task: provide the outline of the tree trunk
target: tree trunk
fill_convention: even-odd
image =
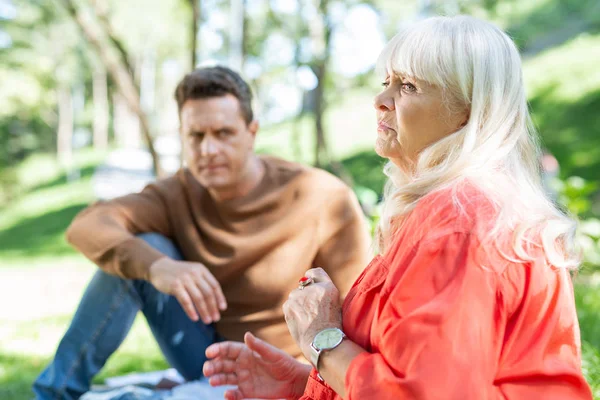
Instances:
[[[325,99],[325,84],[327,77],[329,62],[331,54],[331,39],[333,32],[333,27],[329,15],[329,0],[321,0],[319,4],[319,14],[321,15],[322,55],[318,57],[312,68],[318,80],[318,84],[315,90],[314,108],[315,116],[315,132],[316,136],[315,145],[315,164],[318,168],[329,164],[334,173],[350,186],[354,185],[352,177],[340,162],[335,161],[331,155],[324,126],[324,115],[327,105]]]
[[[68,172],[72,164],[72,149],[73,127],[73,101],[70,89],[66,87],[61,87],[57,90],[58,104],[58,112],[59,116],[57,138],[57,158],[61,166]]]
[[[123,96],[127,102],[130,108],[139,118],[142,132],[152,158],[155,174],[160,178],[163,174],[160,164],[159,157],[154,148],[150,125],[147,117],[140,105],[140,101],[137,86],[131,72],[127,69],[122,60],[116,57],[112,54],[110,46],[101,39],[101,35],[96,32],[89,23],[77,9],[73,0],[62,0],[63,4],[73,19],[77,24],[89,42],[97,52],[111,77],[115,82],[119,91]]]
[[[328,9],[328,0],[321,0],[319,3],[319,12],[321,19],[317,22],[311,24],[313,40],[320,42],[321,53],[317,55],[312,67],[313,73],[316,75],[318,82],[314,92],[314,110],[315,132],[315,166],[322,167],[330,162],[329,150],[327,146],[326,135],[323,124],[323,116],[326,108],[324,96],[327,67],[330,56],[330,41],[332,33],[332,28],[329,20]]]
[[[108,17],[109,6],[106,0],[92,0],[95,14],[103,30],[112,44],[117,50],[121,58],[121,61],[129,72],[133,74],[134,70],[130,62],[129,55],[125,48],[124,44],[122,42],[116,35]]]
[[[114,111],[113,124],[117,146],[125,148],[139,148],[141,143],[140,127],[141,127],[139,119],[135,113],[131,111],[130,107],[121,94],[115,93],[113,97]]]
[[[230,11],[231,19],[229,37],[229,67],[241,73],[244,60],[244,32],[245,0],[230,0]]]
[[[190,71],[192,71],[196,68],[197,62],[197,44],[198,26],[200,15],[200,0],[190,0],[190,4],[192,8],[192,16],[190,44],[190,51],[191,67]]]
[[[93,143],[94,149],[102,151],[106,150],[108,146],[109,107],[107,80],[106,72],[103,67],[99,66],[95,69],[93,76],[93,96],[94,108],[93,131]]]
[[[312,68],[318,80],[318,84],[314,92],[314,109],[315,135],[315,165],[318,167],[322,167],[329,163],[329,154],[325,134],[323,123],[323,116],[325,108],[324,99],[324,91],[325,69],[326,67],[324,62],[319,62],[320,65],[316,65]]]

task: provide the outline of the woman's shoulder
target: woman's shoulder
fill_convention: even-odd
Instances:
[[[491,269],[500,273],[518,257],[512,244],[514,240],[514,232],[507,227],[501,224],[498,230],[496,223],[500,212],[500,208],[485,191],[469,181],[462,181],[456,184],[435,191],[422,198],[410,214],[406,216],[388,248],[392,253],[421,246],[433,249],[444,246],[451,235],[462,239],[460,247],[470,247],[461,251],[467,250],[479,266]],[[455,249],[460,244],[455,239]]]
[[[465,233],[483,239],[481,236],[492,229],[499,212],[497,205],[483,190],[473,183],[465,180],[437,190],[427,195],[421,199],[406,220],[406,227],[413,231],[422,231],[422,236],[419,240],[428,240],[451,233]]]

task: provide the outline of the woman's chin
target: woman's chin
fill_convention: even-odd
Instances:
[[[376,154],[383,158],[391,159],[396,158],[400,158],[403,156],[398,143],[394,143],[392,144],[388,142],[378,139],[375,144],[375,150]]]

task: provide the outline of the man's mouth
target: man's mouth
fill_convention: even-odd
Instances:
[[[222,164],[209,164],[211,165],[201,166],[200,167],[201,170],[211,171],[215,171],[217,170],[226,168],[226,166]]]

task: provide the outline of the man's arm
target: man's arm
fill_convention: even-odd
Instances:
[[[194,321],[201,319],[207,324],[220,320],[220,311],[227,309],[227,303],[219,283],[205,266],[199,263],[173,260],[153,248],[144,241],[135,237],[135,233],[156,232],[168,237],[172,236],[167,210],[167,206],[158,186],[167,184],[163,181],[156,184],[147,186],[141,193],[128,195],[111,201],[98,203],[81,212],[75,219],[67,231],[67,238],[70,243],[105,271],[127,279],[143,279],[152,283],[159,291],[174,296],[179,302],[188,316]]]
[[[67,230],[66,236],[69,243],[105,271],[129,279],[148,279],[149,266],[164,255],[150,246],[142,240],[135,237],[136,234],[146,232],[156,232],[166,236],[171,236],[170,224],[167,215],[167,207],[156,185],[149,185],[140,193],[132,194],[109,201],[96,203],[78,214]]]
[[[323,268],[331,278],[338,289],[343,300],[357,278],[367,265],[371,257],[369,249],[371,243],[362,210],[355,195],[346,185],[329,194],[319,224],[319,235],[322,243],[314,261],[315,266]]]

